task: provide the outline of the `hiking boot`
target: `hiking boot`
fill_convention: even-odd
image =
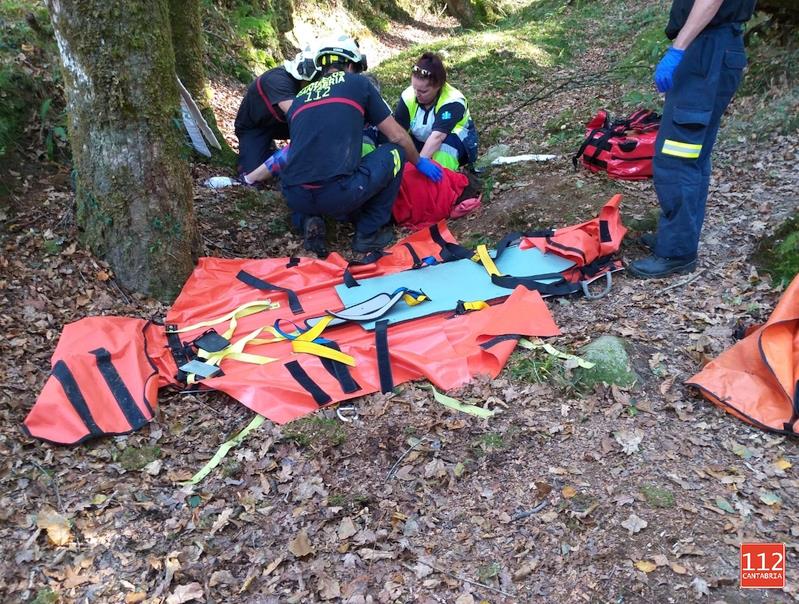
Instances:
[[[637,260],[631,263],[627,269],[630,273],[636,277],[643,278],[660,278],[668,276],[672,274],[681,274],[693,272],[696,268],[697,263],[696,258],[691,259],[681,258],[663,258],[653,254],[642,259]]]
[[[657,234],[652,232],[648,232],[641,235],[638,240],[639,243],[654,253],[655,246],[657,241]]]
[[[320,256],[327,256],[328,253],[326,245],[326,228],[324,220],[318,216],[309,216],[304,221],[303,227],[304,239],[304,248]]]
[[[360,232],[356,232],[353,238],[352,249],[357,252],[367,253],[374,251],[378,251],[383,249],[394,241],[395,235],[392,226],[385,226],[370,235],[364,235]]]

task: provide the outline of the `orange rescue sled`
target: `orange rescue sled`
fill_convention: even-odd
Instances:
[[[708,400],[740,419],[765,430],[796,435],[799,419],[799,274],[784,293],[768,321],[708,364],[701,372],[689,379],[687,383],[697,387]]]

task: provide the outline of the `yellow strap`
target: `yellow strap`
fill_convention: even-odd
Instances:
[[[473,301],[471,302],[464,302],[463,305],[464,309],[468,311],[477,311],[482,310],[490,306],[484,301]]]
[[[542,349],[554,357],[573,362],[578,366],[588,369],[594,368],[595,364],[582,358],[572,354],[560,351],[549,344],[538,339],[532,341],[525,338],[520,338],[517,343],[518,346],[531,350]]]
[[[426,295],[422,294],[416,297],[406,293],[403,297],[403,301],[409,306],[414,306],[428,299]]]
[[[320,344],[297,339],[292,341],[292,348],[294,352],[300,353],[304,353],[341,362],[346,365],[354,367],[356,363],[353,357],[344,353]]]
[[[309,330],[296,337],[295,341],[302,341],[311,342],[321,335],[324,330],[333,319],[335,317],[328,315],[324,317]]]
[[[221,445],[213,457],[189,480],[182,483],[184,485],[195,485],[202,481],[212,470],[218,466],[230,449],[237,446],[253,431],[260,427],[265,422],[265,417],[260,415],[256,415],[249,424],[234,437]]]
[[[267,298],[266,300],[260,300],[247,303],[220,317],[181,328],[169,333],[182,333],[192,331],[200,328],[213,326],[228,320],[234,321],[238,318],[242,318],[265,310],[271,310],[279,308],[281,304],[272,302]]]
[[[476,249],[478,258],[490,276],[502,276],[502,275],[497,268],[493,260],[490,256],[486,245],[480,243]]]
[[[278,360],[275,358],[243,352],[233,352],[226,355],[225,360],[230,359],[253,364],[263,365]]]

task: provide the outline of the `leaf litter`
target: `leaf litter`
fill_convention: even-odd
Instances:
[[[799,186],[794,161],[799,143],[795,134],[775,135],[766,148],[750,140],[724,140],[724,128],[716,153],[702,253],[702,279],[657,294],[659,285],[619,276],[610,295],[598,302],[566,299],[549,304],[564,335],[551,341],[559,351],[573,351],[603,333],[627,338],[641,383],[629,391],[603,389],[579,394],[556,382],[528,383],[505,372],[496,380],[481,379],[451,394],[463,401],[499,401],[508,407],[489,419],[463,415],[436,403],[425,384],[405,384],[391,397],[376,395],[357,400],[363,424],[342,426],[343,439],[309,429],[303,438],[268,422],[228,455],[200,485],[180,487],[251,419],[245,409],[218,393],[164,394],[156,423],[139,432],[69,449],[28,441],[17,429],[48,375],[50,357],[63,324],[87,315],[165,316],[166,306],[120,289],[111,268],[78,245],[66,167],[43,172],[32,155],[18,173],[13,216],[3,224],[0,258],[0,349],[6,362],[0,368],[0,554],[4,560],[0,589],[12,601],[54,595],[64,601],[186,602],[206,600],[284,602],[325,601],[662,601],[695,597],[734,601],[737,596],[737,545],[741,540],[794,542],[799,533],[794,442],[760,433],[698,399],[682,382],[732,341],[730,326],[763,320],[779,295],[750,262],[753,219],[765,233],[787,215]],[[590,219],[612,192],[624,192],[624,220],[645,218],[655,207],[651,183],[620,183],[583,175],[580,189],[566,161],[492,168],[497,188],[483,211],[451,225],[461,240],[478,234],[494,241],[510,227],[508,216],[520,216],[532,226],[558,223],[561,216]],[[253,199],[241,190],[198,190],[196,202],[207,255],[254,257],[300,255],[302,243],[285,228],[287,214],[275,189]],[[528,152],[540,127],[534,115],[521,112],[512,118],[513,131],[533,136],[510,141],[514,152]],[[241,88],[219,86],[223,123],[232,122]],[[581,101],[566,93],[537,109],[550,116]],[[409,437],[420,442],[397,466],[397,480],[385,478],[408,447]],[[644,253],[630,238],[621,253],[628,260]],[[333,231],[334,243],[344,250],[349,233],[344,226]],[[192,175],[198,184],[211,175],[208,167],[194,166]],[[736,99],[731,109],[734,118],[747,111],[747,101]],[[797,566],[795,548],[788,547],[788,568]],[[597,98],[610,103],[611,91],[597,91]],[[798,592],[789,576],[788,597]],[[223,208],[238,208],[235,218]]]

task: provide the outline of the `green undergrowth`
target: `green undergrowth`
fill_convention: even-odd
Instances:
[[[57,53],[47,12],[43,3],[17,0],[0,0],[0,158],[6,156],[18,142],[26,125],[33,119],[38,120],[40,133],[51,156],[55,155],[57,142],[65,140],[63,105],[59,91],[60,78],[57,67]],[[26,139],[24,146],[29,146],[30,141]]]
[[[292,440],[302,447],[316,449],[334,447],[344,444],[347,440],[347,431],[340,420],[316,416],[312,416],[291,423],[284,431],[284,435],[287,439]]]
[[[761,268],[770,274],[775,281],[781,285],[787,285],[799,272],[799,210],[789,219],[772,235],[761,240],[754,256],[755,263]]]
[[[376,0],[372,2],[361,0],[344,0],[341,5],[330,6],[316,0],[311,0],[301,3],[295,0],[202,0],[203,24],[206,35],[206,54],[211,67],[209,77],[215,72],[232,77],[246,84],[250,83],[255,75],[280,64],[286,58],[293,56],[297,50],[292,32],[302,11],[319,11],[323,15],[335,10],[346,14],[352,25],[347,29],[349,34],[358,35],[357,31],[348,31],[354,28],[371,35],[378,35],[389,31],[393,21],[407,22],[412,20],[411,13],[419,6],[407,0]],[[426,0],[423,4],[432,12],[433,8]]]
[[[768,30],[754,32],[748,39],[749,63],[738,96],[747,97],[750,101],[741,112],[733,113],[721,134],[721,141],[736,141],[741,138],[751,139],[760,144],[766,144],[774,134],[789,134],[799,130],[799,31],[785,26],[773,25]]]
[[[568,4],[554,0],[532,1],[510,13],[494,26],[479,31],[467,30],[460,34],[424,47],[441,54],[447,67],[449,80],[466,95],[473,116],[480,132],[483,149],[514,133],[496,116],[498,107],[527,105],[520,111],[535,114],[536,104],[563,90],[591,90],[557,114],[535,121],[540,124],[540,131],[531,134],[557,149],[574,149],[584,134],[584,124],[598,109],[607,107],[616,112],[625,114],[642,105],[658,107],[658,100],[650,85],[651,65],[665,48],[663,30],[667,12],[658,3],[650,2],[636,11],[632,2],[576,1]],[[381,64],[377,70],[387,99],[396,99],[409,82],[408,69],[422,48],[411,48]],[[573,69],[581,54],[598,46],[605,49],[610,60],[608,68]],[[604,93],[597,95],[595,89],[611,81],[621,82],[621,95],[617,97]],[[645,73],[646,84],[641,83]]]

